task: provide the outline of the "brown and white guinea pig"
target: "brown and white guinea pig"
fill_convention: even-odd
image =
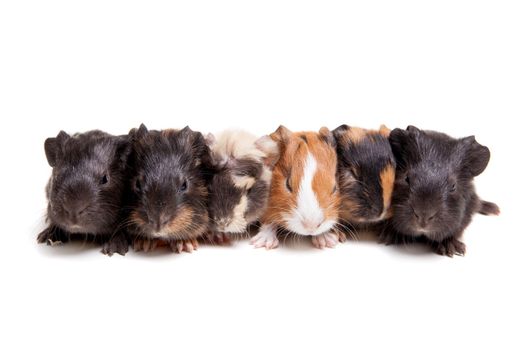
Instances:
[[[340,220],[344,226],[351,228],[380,221],[391,216],[390,207],[395,178],[395,159],[388,138],[391,131],[383,125],[379,130],[369,130],[342,125],[332,131],[337,144],[339,189],[341,199],[340,214]]]
[[[457,139],[442,133],[431,131],[423,131],[411,125],[406,130],[396,129],[391,132],[390,141],[398,165],[392,202],[393,216],[380,236],[380,240],[387,244],[420,240],[429,244],[436,253],[449,256],[465,254],[465,245],[459,240],[464,230],[470,223],[473,215],[477,212],[487,215],[500,213],[496,204],[480,200],[476,193],[473,183],[474,178],[482,173],[488,164],[490,157],[490,152],[488,148],[479,144],[473,136]]]
[[[209,191],[210,237],[213,241],[220,243],[229,241],[229,234],[243,233],[247,231],[248,226],[258,221],[266,209],[273,167],[279,156],[279,149],[277,143],[267,136],[259,138],[252,134],[241,130],[227,130],[215,136],[210,133],[206,138],[211,150],[211,156],[214,169],[213,177],[208,186]]]
[[[187,251],[191,252],[198,247],[197,239],[206,232],[208,224],[208,212],[207,208],[208,192],[206,185],[210,174],[207,166],[210,162],[209,148],[201,133],[192,131],[189,127],[179,130],[170,129],[159,131],[154,130],[150,131],[142,124],[138,129],[131,130],[132,148],[130,159],[132,195],[130,199],[129,230],[134,249],[138,251],[149,251],[155,249],[159,243],[166,244],[175,252]]]
[[[51,245],[76,239],[86,240],[91,239],[103,245],[102,252],[109,255],[114,253],[125,254],[129,245],[125,235],[118,230],[122,214],[120,210],[126,188],[125,174],[127,158],[130,151],[130,144],[128,136],[113,136],[101,131],[95,130],[70,136],[62,130],[56,137],[46,139],[44,146],[49,165],[53,168],[51,177],[46,188],[48,203],[47,215],[48,227],[38,235],[37,242]]]
[[[338,234],[331,232],[338,223],[339,195],[336,176],[337,164],[337,157],[335,149],[335,141],[331,132],[326,128],[321,128],[319,132],[300,132],[294,133],[282,126],[269,136],[279,144],[280,157],[273,170],[268,207],[261,220],[262,226],[258,234],[252,238],[251,243],[256,247],[274,248],[278,246],[277,233],[282,230],[305,236],[311,236],[314,246],[319,248],[335,246],[338,242]]]

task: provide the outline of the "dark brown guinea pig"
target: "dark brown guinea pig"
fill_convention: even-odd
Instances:
[[[338,165],[338,180],[341,198],[340,217],[342,224],[352,229],[357,225],[369,224],[383,220],[391,216],[390,207],[395,178],[395,159],[388,138],[391,131],[383,125],[379,130],[369,130],[343,125],[332,131],[337,143]]]
[[[456,139],[442,133],[431,131],[422,131],[411,125],[405,130],[399,129],[393,130],[390,135],[390,142],[397,161],[396,180],[392,202],[393,216],[380,237],[381,241],[388,244],[418,240],[426,241],[437,254],[450,256],[465,254],[465,246],[459,239],[475,213],[499,215],[499,209],[496,204],[480,200],[476,193],[472,180],[484,171],[489,162],[490,152],[488,148],[477,143],[474,136]]]
[[[125,190],[125,175],[127,158],[130,150],[130,144],[128,136],[113,136],[101,131],[96,130],[71,136],[62,131],[55,138],[48,138],[45,142],[45,151],[49,165],[53,168],[52,174],[46,189],[48,200],[47,220],[50,225],[38,235],[38,242],[52,245],[74,239],[92,239],[103,244],[102,253],[110,255],[117,253],[124,255],[128,249],[128,243],[124,233],[118,230],[121,214],[120,210]]]
[[[132,237],[134,249],[138,251],[149,251],[155,249],[159,243],[166,243],[175,252],[187,251],[191,252],[198,247],[197,239],[207,231],[208,215],[207,205],[208,193],[206,184],[210,177],[209,170],[210,158],[209,149],[201,133],[192,131],[189,127],[179,130],[148,131],[142,124],[139,129],[130,130],[133,145],[130,159],[132,196],[130,206],[128,231]]]

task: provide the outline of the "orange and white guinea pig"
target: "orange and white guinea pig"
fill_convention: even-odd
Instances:
[[[340,200],[336,174],[337,166],[337,156],[335,148],[335,140],[330,130],[324,127],[317,132],[292,132],[281,125],[276,131],[268,136],[279,145],[280,157],[273,170],[267,209],[261,220],[262,225],[258,234],[252,238],[251,243],[256,247],[276,248],[279,243],[277,233],[283,231],[305,236],[311,236],[313,244],[316,248],[333,247],[338,243],[339,234],[332,232],[338,221],[338,213]]]

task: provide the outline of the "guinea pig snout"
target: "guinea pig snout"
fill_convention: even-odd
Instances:
[[[66,201],[63,207],[63,211],[66,219],[72,224],[75,225],[79,223],[86,215],[91,204],[90,202],[84,200],[76,199],[74,200],[70,200]]]
[[[156,232],[161,232],[165,226],[166,227],[170,223],[171,219],[171,215],[165,212],[161,211],[161,212],[152,213],[148,213],[148,223],[151,228]]]
[[[309,232],[315,232],[322,224],[324,220],[325,219],[320,219],[306,218],[302,220],[301,223],[305,230]]]
[[[433,222],[437,215],[437,211],[432,209],[424,208],[420,208],[416,209],[412,207],[413,214],[416,222],[420,229],[425,229]]]

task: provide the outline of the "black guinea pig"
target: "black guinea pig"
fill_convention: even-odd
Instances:
[[[473,215],[477,212],[487,215],[491,214],[498,215],[500,210],[496,204],[480,200],[474,188],[473,179],[484,171],[490,159],[490,152],[488,148],[479,144],[473,136],[457,139],[442,133],[431,131],[422,131],[412,125],[405,130],[396,129],[391,132],[390,141],[397,163],[396,179],[392,203],[393,216],[380,237],[380,241],[387,244],[415,241],[423,241],[429,244],[437,254],[450,256],[465,254],[465,244],[459,241],[464,230],[470,223]]]
[[[37,242],[52,245],[77,239],[87,240],[91,239],[103,245],[102,252],[111,256],[113,253],[126,254],[129,245],[124,233],[117,229],[122,216],[121,207],[126,188],[125,176],[127,159],[130,151],[130,144],[128,136],[113,136],[101,131],[95,130],[70,136],[62,130],[56,137],[46,139],[44,146],[48,163],[53,169],[46,190],[48,201],[47,217],[48,227],[38,235]]]
[[[197,238],[205,234],[208,226],[208,216],[207,203],[208,197],[207,182],[211,176],[209,147],[201,133],[192,131],[189,127],[179,130],[148,131],[143,124],[139,128],[129,131],[132,142],[132,152],[130,156],[131,182],[132,193],[129,205],[130,210],[127,228],[133,242],[133,246],[136,251],[151,251],[161,244],[166,244],[175,252],[187,251],[191,252],[198,247]]]
[[[256,223],[266,210],[273,167],[279,158],[279,149],[277,143],[268,136],[258,137],[242,130],[227,130],[215,136],[209,133],[207,140],[211,150],[212,160],[215,172],[209,186],[209,208],[210,220],[209,237],[213,242],[220,243],[228,242],[231,234],[238,234],[245,233],[250,225]]]
[[[367,225],[381,221],[390,217],[391,213],[390,207],[395,178],[395,172],[396,162],[389,141],[390,130],[384,125],[378,130],[369,130],[342,125],[333,131],[337,144],[338,166],[338,181],[341,199],[340,214],[340,220],[344,226],[353,229],[357,226]]]

